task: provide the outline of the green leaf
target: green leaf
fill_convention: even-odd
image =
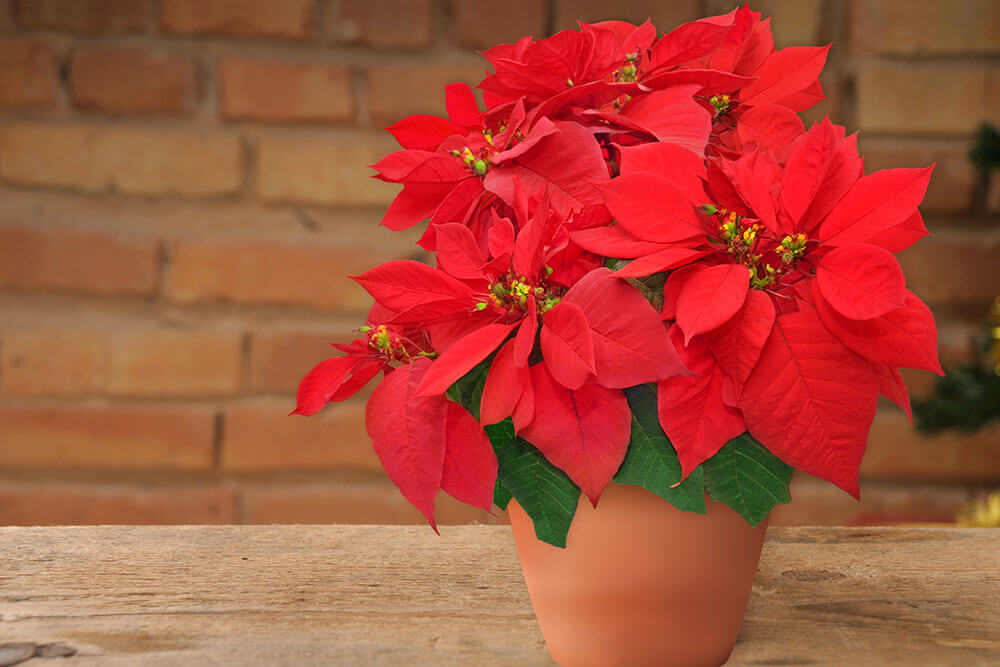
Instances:
[[[648,386],[643,385],[624,390],[632,412],[632,428],[630,444],[624,461],[614,479],[616,483],[637,486],[648,490],[674,505],[678,509],[702,514],[706,513],[702,467],[697,467],[679,486],[673,487],[681,478],[682,470],[675,450],[660,426],[658,417],[656,392]]]
[[[499,475],[503,486],[509,491],[532,520],[537,538],[545,542],[561,548],[566,547],[566,538],[577,508],[580,491],[567,475],[553,465],[532,445],[520,438],[515,437],[509,440],[497,450],[499,465]]]
[[[775,505],[790,502],[789,485],[793,469],[769,452],[747,432],[724,445],[719,452],[703,464],[706,490],[713,500],[726,504],[742,516],[753,526],[763,521]]]
[[[493,503],[502,510],[506,510],[513,496],[507,488],[502,483],[498,477],[495,484]]]
[[[472,369],[465,375],[450,386],[446,393],[449,398],[463,407],[478,421],[481,398],[488,370],[496,354],[492,354]]]

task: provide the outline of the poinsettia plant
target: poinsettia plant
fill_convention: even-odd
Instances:
[[[880,393],[911,411],[899,366],[939,371],[934,321],[928,308],[908,290],[894,254],[928,234],[918,211],[932,168],[864,172],[855,137],[826,119],[806,130],[798,114],[824,98],[818,78],[830,47],[774,48],[768,20],[747,7],[687,24],[661,35],[653,25],[608,21],[484,51],[492,69],[479,85],[485,109],[466,84],[446,86],[447,118],[413,115],[388,128],[402,147],[373,166],[380,180],[403,185],[381,223],[395,231],[427,223],[418,245],[433,254],[434,264],[393,260],[354,278],[376,301],[356,340],[335,346],[342,354],[322,362],[301,381],[295,414],[311,415],[382,375],[367,404],[366,428],[389,477],[434,527],[434,499],[440,491],[488,511],[515,498],[532,519],[538,538],[563,547],[581,492],[596,506],[608,483],[642,486],[683,510],[705,513],[706,494],[756,524],[778,503],[787,502],[792,469],[826,479],[857,498],[859,468]]]

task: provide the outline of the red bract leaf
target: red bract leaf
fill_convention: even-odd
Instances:
[[[936,326],[929,308],[911,292],[907,291],[904,307],[887,313],[883,316],[867,320],[852,320],[838,313],[814,286],[813,292],[816,309],[824,325],[838,340],[858,354],[872,362],[897,367],[918,368],[944,375],[938,359]]]
[[[723,445],[746,430],[741,412],[723,402],[722,391],[725,375],[705,345],[696,338],[685,348],[680,329],[675,324],[670,331],[670,336],[683,362],[695,375],[672,377],[657,383],[659,422],[676,450],[685,477],[704,461],[716,454]]]
[[[447,120],[436,116],[426,115],[411,115],[386,128],[403,148],[430,151],[434,151],[448,137],[457,134],[466,134],[462,128]]]
[[[653,47],[650,57],[650,72],[661,67],[666,68],[697,59],[712,52],[719,46],[729,30],[728,26],[716,25],[703,22],[691,22],[680,26],[665,35],[657,41]]]
[[[515,340],[510,340],[501,347],[490,366],[483,389],[480,406],[480,421],[484,424],[493,424],[501,421],[512,414],[523,392],[528,380],[528,366],[519,366],[514,363]]]
[[[805,310],[779,316],[756,367],[744,387],[740,397],[740,404],[750,433],[783,461],[802,471],[829,481],[858,498],[858,471],[877,404],[877,381],[869,364],[844,346],[825,329],[814,311]]]
[[[731,318],[744,304],[749,286],[750,273],[746,267],[740,264],[724,264],[713,266],[698,266],[687,279],[677,299],[676,312],[677,323],[685,335],[685,345],[693,336],[713,330]]]
[[[533,150],[514,161],[489,171],[484,180],[484,188],[496,194],[510,206],[515,205],[515,180],[520,180],[528,196],[538,199],[547,189],[550,193],[553,208],[564,217],[587,206],[594,206],[603,203],[595,185],[606,181],[610,178],[598,144],[591,132],[576,123],[560,121],[556,123],[560,131],[543,139]]]
[[[901,374],[898,369],[882,364],[872,364],[878,383],[879,393],[885,396],[898,405],[906,414],[912,425],[913,421],[912,410],[907,389]]]
[[[419,150],[405,150],[392,153],[372,166],[378,173],[377,178],[391,182],[422,183],[432,183],[437,184],[461,181],[469,177],[469,171],[460,159],[434,152]]]
[[[441,184],[432,184],[420,183],[405,185],[397,195],[388,208],[381,222],[382,225],[393,231],[399,231],[407,229],[432,216],[442,197],[446,196],[453,187],[453,183]]]
[[[749,106],[739,117],[737,123],[737,134],[742,143],[754,142],[763,150],[785,151],[804,131],[803,120],[793,111],[781,105]]]
[[[439,268],[454,277],[464,280],[485,280],[482,269],[485,262],[478,244],[467,226],[457,223],[450,223],[435,226],[437,251],[436,255]]]
[[[657,142],[619,148],[620,169],[622,174],[645,172],[654,174],[669,181],[688,196],[693,201],[704,200],[705,196],[703,181],[706,171],[703,159],[688,150],[673,144]]]
[[[695,210],[695,203],[688,194],[683,192],[667,180],[650,173],[633,173],[616,178],[600,188],[606,205],[619,224],[631,235],[643,240],[659,243],[671,243],[704,237],[705,230]]]
[[[366,429],[373,442],[374,449],[389,477],[408,501],[423,513],[433,528],[437,530],[434,518],[434,499],[440,487],[446,447],[447,400],[441,396],[418,398],[414,392],[431,362],[420,360],[412,364],[403,366],[388,374],[369,399],[366,410]]]
[[[473,292],[471,288],[441,271],[412,260],[399,260],[382,264],[360,275],[350,277],[363,287],[380,305],[400,313],[414,306],[439,302],[471,301]]]
[[[680,85],[693,84],[698,85],[697,95],[709,95],[717,93],[730,92],[741,88],[752,82],[753,78],[738,75],[713,69],[682,69],[659,73],[655,73],[642,79],[642,85],[654,89],[661,89]]]
[[[783,99],[812,85],[822,71],[830,46],[824,47],[789,47],[772,53],[755,73],[757,79],[741,91],[740,99],[744,104],[751,103],[756,106],[778,103]]]
[[[571,239],[585,250],[605,257],[634,258],[653,253],[663,249],[663,245],[658,243],[640,240],[633,236],[620,225],[611,225],[580,230],[570,231]]]
[[[795,143],[789,155],[783,178],[780,199],[781,206],[795,223],[801,219],[816,195],[830,166],[837,140],[836,132],[827,117],[822,122],[816,124]]]
[[[679,296],[682,291],[687,280],[692,274],[700,269],[700,265],[691,265],[681,267],[671,272],[668,276],[663,287],[663,304],[661,316],[662,320],[676,320],[676,306]]]
[[[534,394],[530,379],[530,374],[527,374],[524,387],[511,415],[512,421],[516,432],[519,433],[533,421],[535,413],[534,400]]]
[[[901,267],[893,255],[878,247],[865,244],[854,244],[835,248],[816,263],[816,282],[820,292],[830,305],[846,317],[857,320],[870,319],[904,306],[906,294],[905,281]]]
[[[350,374],[363,360],[353,356],[345,356],[331,358],[319,363],[303,378],[298,387],[296,408],[291,414],[310,416],[320,411],[347,380]]]
[[[667,335],[666,330],[657,312],[636,289],[624,281],[618,279],[607,269],[602,268],[590,272],[574,285],[563,299],[577,304],[583,309],[594,337],[594,354],[597,382],[606,387],[623,388],[687,373]]]
[[[521,366],[527,366],[530,355],[534,347],[538,323],[537,312],[537,306],[534,299],[527,299],[528,310],[524,319],[521,323],[515,338],[514,360],[516,365]]]
[[[453,83],[445,85],[446,95],[446,108],[451,121],[465,127],[478,127],[480,114],[475,96],[471,88],[466,83]]]
[[[822,89],[821,81],[817,80],[801,91],[788,96],[782,99],[779,104],[786,107],[795,112],[802,112],[811,108],[826,99]]]
[[[457,403],[447,401],[446,446],[440,488],[457,500],[491,512],[498,465],[494,451],[481,425]]]
[[[704,154],[712,124],[710,112],[693,99],[693,95],[699,93],[700,85],[678,85],[633,98],[623,109],[622,115],[661,141],[680,145],[700,156]]]
[[[607,389],[591,382],[574,391],[565,388],[552,377],[544,362],[531,366],[531,382],[534,394],[535,411],[543,418],[533,420],[520,434],[537,447],[551,463],[563,470],[581,489],[595,506],[603,490],[621,466],[629,442],[631,430],[631,413],[623,393],[619,390]]]
[[[808,232],[824,221],[832,209],[842,200],[844,196],[863,175],[863,162],[858,155],[857,146],[857,135],[853,134],[839,140],[834,149],[830,164],[822,181],[815,189],[815,197],[799,220],[796,230]],[[835,131],[842,129],[834,126]]]
[[[440,356],[434,362],[426,373],[418,391],[419,396],[430,396],[444,393],[451,385],[488,356],[499,346],[514,328],[514,324],[489,324],[471,332],[455,342]]]
[[[690,262],[707,254],[708,252],[689,248],[667,248],[637,259],[615,272],[616,277],[627,278],[642,277],[669,270]]]
[[[892,253],[897,253],[908,248],[919,240],[929,235],[922,216],[919,212],[915,213],[902,222],[895,226],[881,231],[868,240],[868,243],[879,246]]]
[[[727,322],[713,331],[704,335],[705,341],[721,367],[741,386],[746,381],[759,358],[762,349],[769,336],[774,324],[776,313],[771,297],[759,290],[750,289],[747,294],[746,301],[740,311]]]
[[[570,301],[562,301],[544,315],[540,338],[541,350],[548,369],[554,378],[569,389],[577,389],[585,383],[589,376],[595,372],[594,345],[587,318],[580,306]]]
[[[828,245],[843,245],[864,242],[879,232],[897,225],[913,215],[924,196],[933,167],[919,169],[893,169],[877,171],[858,180],[831,212],[820,227],[819,239]]]
[[[329,402],[339,402],[351,397],[364,386],[381,371],[390,368],[383,361],[376,359],[365,359],[354,368],[350,376],[330,397]]]

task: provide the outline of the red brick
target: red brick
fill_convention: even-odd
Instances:
[[[316,364],[334,355],[330,342],[345,342],[354,337],[346,328],[331,329],[328,333],[297,331],[254,331],[250,337],[250,390],[258,392],[276,392],[293,395],[304,375]]]
[[[288,245],[277,242],[251,241],[181,241],[174,244],[165,289],[167,298],[177,303],[219,302],[236,302],[254,304],[290,304],[325,309],[334,308],[347,311],[359,311],[368,307],[370,302],[363,290],[346,277],[368,270],[377,261],[371,253],[362,249],[328,245]]]
[[[347,468],[379,470],[380,466],[364,427],[364,403],[352,401],[329,406],[320,413],[310,417],[288,414],[295,406],[294,396],[290,393],[285,401],[258,401],[227,410],[225,418],[222,465],[225,470],[242,472],[289,469],[309,470]]]
[[[431,0],[343,0],[341,14],[331,21],[336,37],[342,41],[383,48],[390,47],[418,47],[429,43],[432,34],[433,8]]]
[[[245,509],[247,524],[406,524],[427,525],[424,517],[406,501],[397,489],[387,481],[373,482],[341,482],[295,488],[281,487],[264,487],[248,489],[245,494]],[[436,501],[436,516],[438,525],[449,525],[475,523],[496,523],[496,519],[487,513],[459,502],[440,492]]]
[[[951,430],[931,435],[921,434],[915,431],[902,413],[893,411],[878,414],[869,437],[868,446],[861,470],[862,477],[871,478],[895,478],[933,480],[978,481],[998,482],[1000,477],[1000,426],[994,424],[969,434]]]
[[[315,15],[314,0],[283,0],[279,3],[272,0],[162,0],[161,6],[160,25],[165,32],[187,34],[215,34],[297,40],[307,39],[313,37]]]
[[[28,39],[2,39],[0,43],[0,107],[41,107],[54,105],[57,100],[58,76],[57,72],[58,66],[55,54],[49,46],[41,42]]]
[[[667,2],[660,0],[636,0],[626,3],[616,0],[555,0],[555,30],[578,29],[577,20],[590,23],[613,19],[629,21],[638,24],[649,18],[661,32],[668,32],[682,23],[697,19],[701,14],[699,0],[674,0]]]
[[[143,196],[175,195],[198,197],[231,194],[239,189],[242,178],[242,161],[240,141],[236,134],[169,130],[124,128],[103,126],[22,124],[0,128],[0,176],[9,181],[24,185],[63,187],[95,193],[114,191]]]
[[[491,47],[499,43],[513,43],[525,36],[530,35],[540,39],[545,37],[545,29],[548,11],[548,3],[541,0],[528,0],[512,5],[485,0],[453,0],[452,9],[455,39],[461,44],[475,48],[483,49]]]
[[[28,397],[47,396],[77,397],[95,393],[102,388],[105,362],[105,348],[103,339],[93,332],[87,331],[32,330],[8,332],[0,336],[0,392],[6,396]]]
[[[1000,4],[992,0],[909,0],[905,3],[894,0],[852,0],[848,5],[847,21],[851,48],[858,52],[869,53],[911,55],[928,53],[957,54],[1000,52]]]
[[[199,332],[152,330],[142,331],[117,332],[108,340],[107,392],[113,396],[168,397],[222,396],[236,394],[240,389],[241,366],[241,336],[234,334]]]
[[[792,499],[791,503],[776,506],[771,515],[770,526],[819,526],[891,524],[900,523],[952,523],[958,510],[972,495],[970,490],[949,485],[924,483],[910,484],[862,479],[860,502],[825,481],[802,474],[795,474],[790,488]]]
[[[926,64],[915,62],[890,64],[867,64],[859,68],[856,79],[857,111],[857,124],[864,131],[898,134],[917,133],[936,135],[970,135],[982,121],[1000,122],[998,107],[998,81],[994,67],[987,65],[958,63],[952,64]]]
[[[121,32],[135,32],[143,30],[151,24],[153,1],[149,0],[16,0],[15,13],[18,21],[21,25],[32,28],[41,28],[84,33]]]
[[[21,483],[0,483],[0,525],[185,525],[230,524],[238,521],[236,492],[232,489],[220,487],[185,487],[171,486],[155,488],[116,485],[112,486],[62,483],[27,484]]]
[[[220,69],[220,102],[222,115],[227,118],[269,121],[317,121],[322,122],[352,120],[355,113],[351,70],[346,66],[304,62],[300,63],[227,58],[222,61]]]
[[[412,65],[408,64],[374,65],[370,67],[367,74],[369,107],[372,122],[379,124],[391,123],[411,114],[422,114],[445,115],[445,84],[461,81],[475,87],[488,72],[485,64],[457,63]]]
[[[925,167],[937,162],[924,202],[921,206],[921,211],[963,211],[969,209],[976,175],[975,171],[968,159],[968,150],[964,142],[946,141],[923,141],[900,139],[873,139],[861,138],[859,148],[865,159],[865,169],[869,173],[880,169]]]
[[[0,286],[23,289],[84,291],[105,294],[148,295],[154,292],[157,280],[158,246],[154,241],[126,239],[98,233],[84,233],[58,228],[38,228],[0,227]]]
[[[318,139],[314,137],[267,137],[260,140],[257,147],[257,194],[260,199],[274,203],[288,202],[340,206],[368,206],[387,207],[401,187],[374,180],[369,166],[399,148],[386,133],[372,134],[355,133],[328,139]]]
[[[924,239],[897,255],[906,275],[908,287],[929,304],[934,305],[942,304],[980,306],[985,309],[997,294],[997,288],[1000,283],[1000,234],[985,232],[951,232],[938,234]]]
[[[8,406],[0,407],[0,467],[142,470],[210,470],[213,460],[214,414],[204,409],[117,407]]]
[[[776,48],[781,49],[790,46],[820,45],[823,15],[823,0],[757,0],[752,5],[752,9],[762,13],[763,18],[771,18],[771,26]]]
[[[74,50],[70,60],[70,84],[73,102],[79,108],[125,114],[160,113],[180,113],[190,108],[194,99],[196,78],[194,62],[187,56],[143,49],[122,47],[118,48],[87,48]]]

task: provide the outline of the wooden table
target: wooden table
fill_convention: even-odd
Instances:
[[[230,526],[226,527],[102,527],[0,528],[0,666],[28,653],[73,656],[29,659],[26,665],[226,665],[253,664],[526,666],[551,664],[531,608],[508,526],[443,527],[441,538],[425,527],[349,526]],[[1000,665],[1000,529],[779,528],[770,530],[740,639],[729,665]]]

